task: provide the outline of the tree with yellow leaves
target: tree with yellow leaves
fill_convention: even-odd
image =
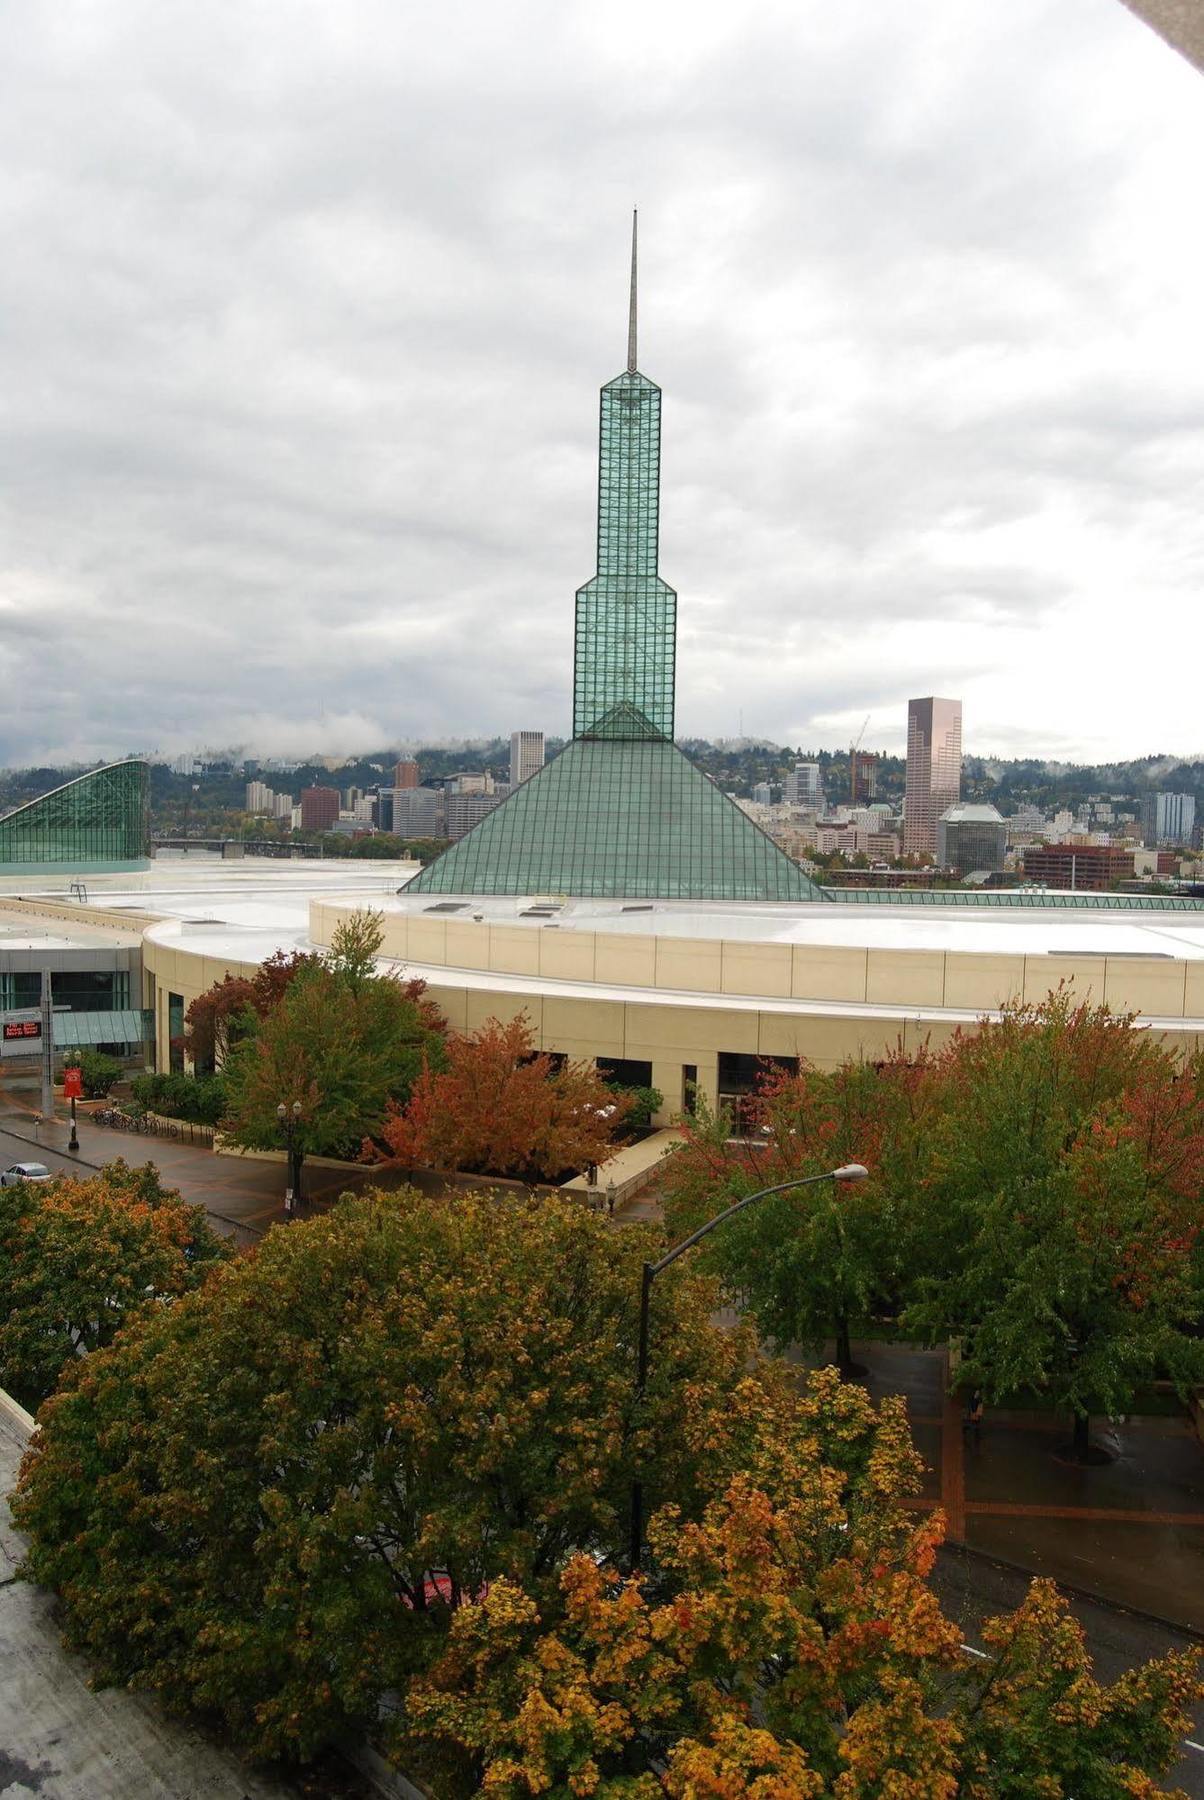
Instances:
[[[747,1388],[732,1410],[751,1454],[697,1519],[665,1506],[651,1522],[655,1574],[626,1579],[585,1555],[571,1559],[562,1577],[562,1617],[546,1624],[534,1599],[506,1581],[454,1618],[445,1654],[408,1697],[409,1754],[434,1756],[439,1794],[651,1800],[1113,1800],[1159,1793],[1150,1777],[1174,1760],[1186,1702],[1200,1691],[1193,1657],[1172,1655],[1103,1688],[1092,1676],[1080,1632],[1050,1583],[1036,1582],[1018,1613],[987,1626],[990,1660],[969,1663],[927,1580],[940,1525],[903,1507],[920,1474],[899,1400],[875,1412],[866,1396],[827,1370],[793,1412]]]

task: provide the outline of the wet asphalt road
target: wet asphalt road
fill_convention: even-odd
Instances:
[[[948,1616],[960,1623],[964,1641],[972,1650],[981,1648],[980,1625],[985,1618],[1014,1609],[1022,1601],[1031,1577],[972,1554],[947,1547],[939,1553],[933,1581]],[[1192,1647],[1197,1641],[1180,1630],[1100,1603],[1072,1596],[1071,1609],[1084,1630],[1098,1678],[1111,1682],[1126,1669],[1172,1650]],[[1194,1800],[1204,1800],[1204,1709],[1196,1708],[1194,1724],[1178,1764],[1163,1780],[1167,1786],[1180,1788]]]

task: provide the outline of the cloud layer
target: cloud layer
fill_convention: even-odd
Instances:
[[[1192,702],[1204,569],[1204,374],[1197,349],[1204,294],[1196,189],[1204,152],[1201,78],[1123,8],[1092,0],[942,0],[700,4],[528,0],[400,9],[384,0],[217,0],[201,9],[144,0],[17,0],[0,15],[1,306],[0,762],[240,741],[265,752],[366,747],[404,738],[568,725],[573,588],[593,570],[596,389],[623,361],[628,207],[641,205],[641,366],[665,388],[661,572],[681,591],[679,728],[833,744],[871,713],[867,742],[898,748],[909,693],[962,695],[971,749],[1059,756],[1189,752],[1204,742]]]

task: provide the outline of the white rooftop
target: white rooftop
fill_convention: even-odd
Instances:
[[[532,928],[733,940],[750,942],[1011,954],[1120,955],[1204,959],[1204,912],[1097,910],[1060,906],[1001,907],[850,904],[833,902],[763,903],[590,900],[551,900],[547,897],[445,898],[402,894],[383,901],[384,910]],[[527,916],[536,908],[554,908],[549,916]]]

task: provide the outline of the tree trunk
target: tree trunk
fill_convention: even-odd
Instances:
[[[849,1320],[847,1314],[838,1314],[835,1324],[837,1364],[843,1372],[849,1370],[853,1363],[851,1347]]]
[[[1089,1454],[1089,1417],[1076,1411],[1073,1416],[1073,1450],[1075,1459],[1086,1464]]]

